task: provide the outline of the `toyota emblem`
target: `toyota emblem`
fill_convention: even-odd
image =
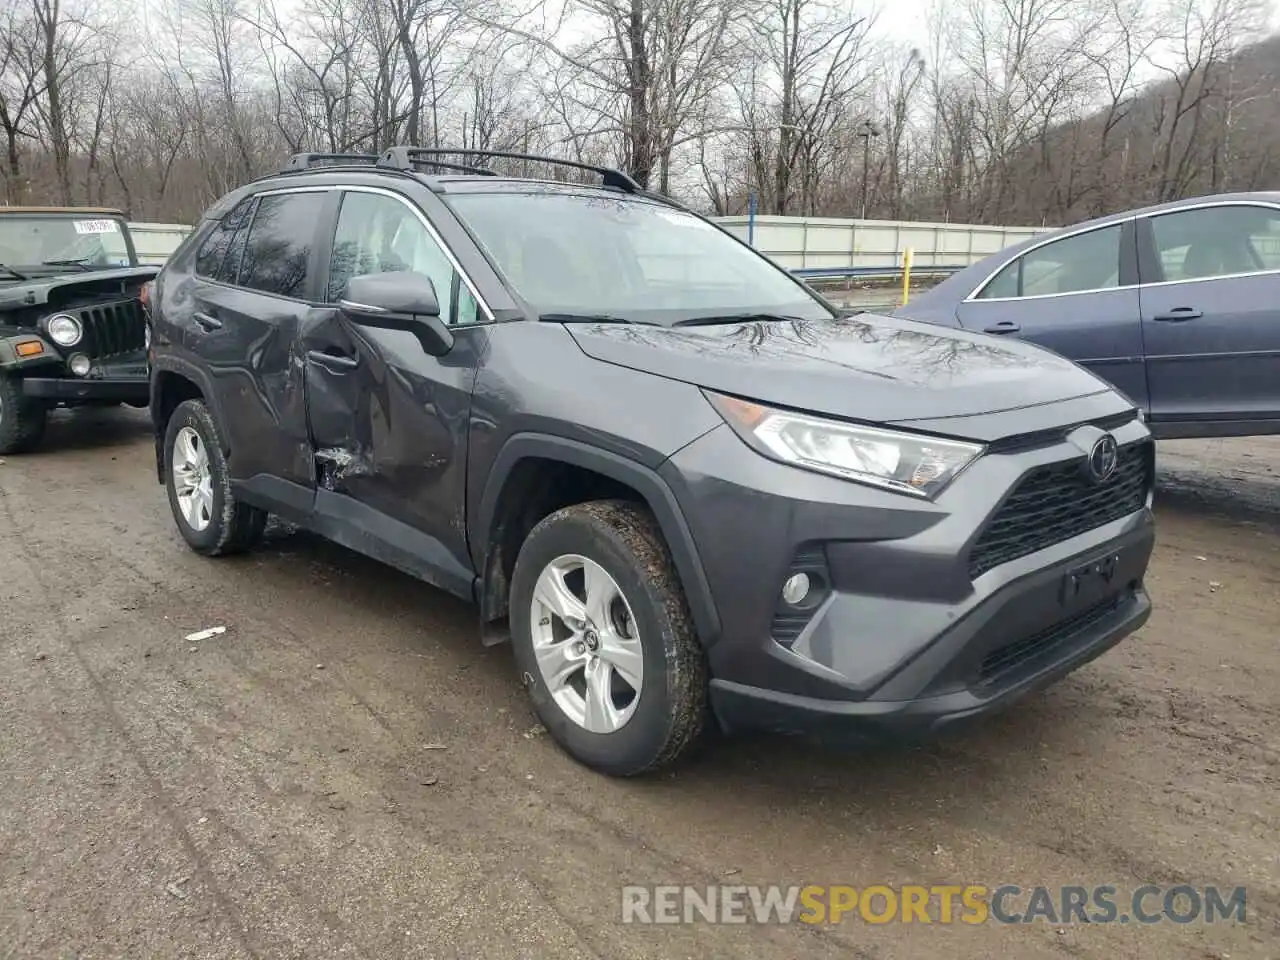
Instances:
[[[1118,464],[1118,446],[1114,436],[1108,433],[1099,438],[1093,445],[1088,457],[1087,463],[1088,471],[1092,479],[1098,483],[1104,483],[1114,474]]]

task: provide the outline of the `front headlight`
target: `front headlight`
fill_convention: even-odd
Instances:
[[[704,391],[707,397],[735,431],[750,445],[768,457],[802,468],[921,497],[934,498],[983,452],[983,445],[841,422],[772,408],[752,402]]]
[[[51,339],[61,347],[72,347],[80,341],[83,335],[83,331],[80,321],[74,317],[66,314],[56,314],[47,321],[46,328]]]

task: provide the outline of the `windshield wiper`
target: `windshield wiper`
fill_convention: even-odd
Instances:
[[[622,317],[612,315],[598,314],[550,313],[539,314],[539,321],[563,323],[611,323],[628,324],[636,322]]]
[[[675,322],[672,326],[681,327],[717,325],[757,321],[780,322],[803,322],[805,318],[795,316],[764,313],[739,313],[691,318]]]
[[[91,258],[87,256],[75,258],[51,259],[43,260],[41,265],[58,266],[75,266],[85,271],[90,270],[85,261]]]
[[[24,281],[30,279],[28,276],[4,264],[0,263],[0,269],[6,271],[15,279]]]

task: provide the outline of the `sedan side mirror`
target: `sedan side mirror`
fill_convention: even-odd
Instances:
[[[414,334],[427,354],[435,356],[446,355],[453,346],[454,336],[440,316],[440,306],[431,278],[411,270],[354,276],[348,281],[344,295],[337,305],[354,323],[375,328],[401,330]]]

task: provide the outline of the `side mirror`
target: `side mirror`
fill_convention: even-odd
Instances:
[[[452,333],[440,317],[440,307],[432,281],[424,275],[413,271],[398,271],[385,273],[359,275],[350,279],[338,306],[354,323],[370,327],[410,332],[418,339],[425,352],[434,356],[443,356],[452,348],[454,340]]]

